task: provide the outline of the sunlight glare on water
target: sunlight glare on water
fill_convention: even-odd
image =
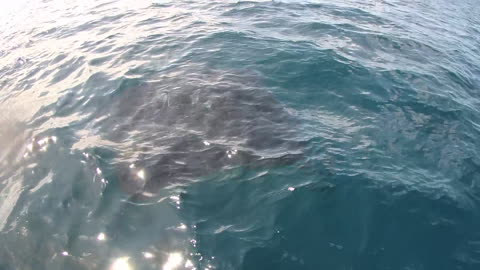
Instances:
[[[183,261],[183,257],[181,253],[177,252],[173,252],[168,255],[168,257],[166,263],[164,264],[162,269],[165,270],[174,270],[181,266]]]
[[[110,270],[134,270],[134,268],[130,265],[129,260],[131,258],[127,257],[121,257],[115,260],[114,261],[109,269]]]

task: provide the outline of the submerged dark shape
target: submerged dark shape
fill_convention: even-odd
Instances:
[[[246,167],[275,166],[292,162],[301,157],[301,142],[295,140],[295,119],[273,95],[259,84],[257,77],[223,72],[221,73],[210,73],[195,77],[189,76],[179,76],[163,78],[158,82],[146,83],[132,82],[137,85],[119,89],[120,93],[114,99],[115,110],[101,126],[107,131],[107,138],[120,144],[122,152],[118,161],[118,176],[125,191],[131,194],[154,196],[158,190],[168,184],[194,180],[222,170],[242,166]]]

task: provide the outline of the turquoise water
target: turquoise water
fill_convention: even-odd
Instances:
[[[75,3],[54,0],[0,3],[0,21],[0,269],[164,269],[234,269],[425,270],[480,269],[480,101],[480,10],[476,1],[411,1],[407,0],[347,1],[79,1]]]

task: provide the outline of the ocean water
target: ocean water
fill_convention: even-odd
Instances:
[[[480,9],[477,1],[412,0],[268,1],[98,1],[24,0],[14,3],[0,2],[0,269],[94,269],[131,270],[135,269],[190,270],[236,269],[355,270],[480,270]]]

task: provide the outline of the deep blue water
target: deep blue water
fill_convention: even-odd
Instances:
[[[480,270],[480,9],[477,0],[276,1],[30,1],[0,4],[0,269],[125,269],[201,270],[222,269],[369,270]]]

